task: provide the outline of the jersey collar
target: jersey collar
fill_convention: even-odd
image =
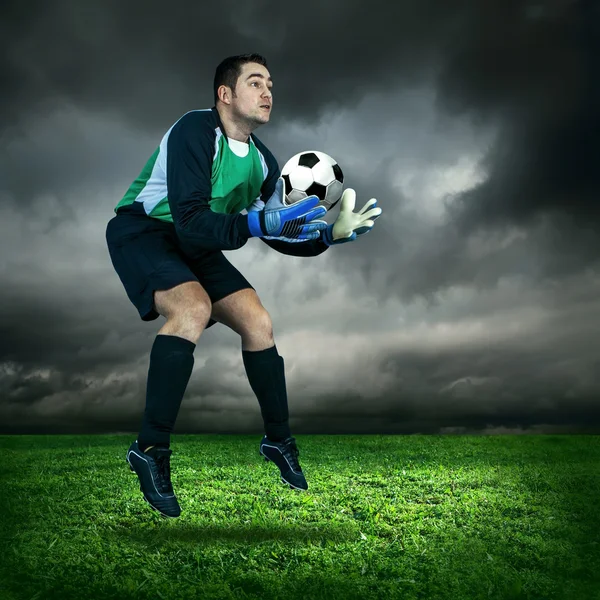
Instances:
[[[216,120],[218,126],[223,136],[228,140],[228,136],[226,135],[224,127],[217,109],[214,105],[211,109],[213,113]],[[254,144],[254,138],[252,132],[249,136],[249,140],[251,140],[251,143]]]

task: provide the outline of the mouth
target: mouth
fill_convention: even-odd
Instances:
[[[259,107],[266,110],[270,110],[271,108],[271,106],[269,105],[262,105]]]

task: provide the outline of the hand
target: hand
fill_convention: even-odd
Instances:
[[[382,214],[382,209],[376,206],[378,201],[374,198],[368,201],[358,213],[353,212],[356,200],[356,194],[353,189],[349,188],[343,192],[341,200],[340,212],[335,222],[327,227],[322,233],[322,241],[329,246],[347,242],[354,241],[359,236],[370,231],[374,225],[374,221]]]
[[[327,228],[327,222],[318,219],[326,214],[326,208],[322,206],[317,206],[319,200],[317,196],[312,196],[288,206],[283,203],[284,191],[284,179],[280,177],[277,182],[274,193],[269,199],[262,210],[252,210],[248,212],[248,224],[252,237],[276,237],[280,239],[298,242],[319,238],[321,230]]]
[[[293,239],[284,237],[268,236],[262,236],[262,239],[273,240],[277,240],[286,242],[291,243],[305,243],[311,241],[311,239]],[[264,209],[265,203],[260,199],[256,199],[253,204],[246,209],[248,213],[255,211],[260,211]]]

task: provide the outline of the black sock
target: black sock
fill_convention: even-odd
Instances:
[[[171,434],[178,414],[181,402],[192,372],[194,361],[193,351],[197,345],[179,336],[160,335],[156,336],[151,352],[146,395],[146,407],[138,439],[138,445],[142,451],[152,445],[156,446],[169,447]]]
[[[242,350],[242,356],[246,372],[250,385],[257,397],[259,403],[267,437],[273,441],[281,441],[290,436],[288,405],[283,358],[279,355],[275,346],[259,351],[250,351]]]

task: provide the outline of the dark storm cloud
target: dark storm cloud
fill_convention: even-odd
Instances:
[[[5,3],[0,64],[4,141],[20,136],[26,121],[34,114],[46,114],[66,103],[101,113],[112,112],[141,127],[163,132],[185,110],[212,105],[212,79],[216,64],[226,55],[255,49],[267,55],[275,81],[276,119],[292,115],[313,124],[332,106],[350,106],[370,92],[427,82],[437,87],[439,108],[456,115],[465,113],[482,122],[499,122],[501,133],[488,154],[489,179],[480,186],[456,200],[456,208],[465,231],[497,221],[526,221],[547,210],[589,217],[598,194],[600,132],[598,112],[598,78],[593,76],[599,54],[598,6],[589,0],[556,0],[541,2],[450,3],[437,1],[388,3],[381,0],[370,3],[368,11],[360,2],[330,2],[326,6],[303,3],[302,10],[292,11],[284,3],[255,1],[241,5],[226,1],[208,9],[197,3],[182,5],[166,14],[158,2],[109,2],[93,5],[64,1],[50,5],[41,3],[34,9],[15,2]],[[7,151],[4,189],[23,189],[24,195],[62,175],[32,147],[30,156]],[[64,163],[74,162],[71,177],[83,176],[95,162],[91,148]],[[30,164],[28,184],[20,174],[19,164]],[[69,158],[69,151],[64,149],[55,155]]]
[[[358,189],[361,204],[374,195],[385,212],[372,234],[312,261],[278,257],[256,239],[248,244],[243,272],[258,288],[280,329],[286,359],[293,424],[300,431],[428,432],[466,429],[599,425],[597,298],[598,221],[592,212],[598,197],[598,86],[593,74],[598,41],[597,10],[591,1],[516,2],[371,2],[303,3],[301,9],[274,2],[223,2],[208,9],[196,2],[179,8],[153,2],[106,2],[95,4],[63,2],[4,3],[0,27],[0,185],[3,237],[0,310],[0,431],[81,431],[136,430],[143,410],[148,354],[160,322],[141,324],[110,264],[103,237],[110,212],[169,126],[185,111],[212,105],[212,78],[216,64],[226,55],[253,50],[266,54],[274,78],[276,109],[271,126],[257,132],[282,161],[311,144],[348,163],[348,184]],[[238,338],[220,328],[205,333],[196,354],[199,367],[193,375],[178,424],[180,431],[260,430],[259,411],[243,375]],[[464,120],[474,129],[495,131],[487,150],[482,183],[448,198],[446,215],[432,221],[395,182],[399,162],[423,169],[422,180],[434,175],[426,166],[456,166],[463,154],[479,154],[482,140],[470,140]],[[434,113],[425,94],[421,113],[399,92],[414,89],[436,94],[441,126],[436,136],[426,114]],[[344,370],[333,372],[337,356],[330,347],[345,348],[353,334],[361,336]],[[382,330],[407,342],[372,354]],[[341,273],[347,286],[325,309],[324,304]],[[329,122],[346,109],[353,118],[328,131]],[[533,329],[526,328],[537,312],[556,311]],[[333,370],[313,368],[303,353],[311,354]],[[485,340],[472,348],[466,339],[473,328]],[[289,135],[291,121],[306,130],[306,137]],[[292,336],[308,327],[307,338],[296,344]],[[522,282],[509,292],[501,284],[507,280]],[[486,323],[498,312],[507,323]]]
[[[501,2],[486,3],[427,1],[390,3],[380,0],[369,3],[368,10],[362,2],[305,2],[298,11],[282,2],[222,2],[208,9],[200,3],[175,3],[167,13],[160,2],[105,2],[93,5],[64,0],[48,5],[40,2],[35,9],[12,1],[4,5],[4,24],[1,60],[4,126],[10,125],[14,118],[40,109],[46,100],[62,103],[66,99],[89,108],[118,111],[149,126],[162,119],[169,123],[175,113],[212,102],[212,79],[216,64],[227,54],[256,50],[268,55],[276,83],[278,110],[314,118],[321,108],[331,104],[348,105],[367,92],[439,75],[460,105],[510,107],[526,97],[541,101],[550,87],[555,96],[570,98],[569,84],[579,80],[573,25],[579,2],[564,0],[541,3]]]
[[[50,114],[33,114],[18,126],[19,136],[6,135],[0,148],[0,190],[5,190],[10,196],[5,202],[11,201],[16,209],[25,212],[38,194],[53,195],[61,207],[61,212],[55,216],[62,220],[73,213],[66,205],[66,197],[77,195],[79,203],[89,205],[92,201],[88,192],[101,186],[106,188],[113,184],[121,186],[116,193],[123,194],[131,182],[133,172],[141,170],[147,155],[151,154],[157,146],[164,132],[159,129],[149,133],[125,127],[122,121],[102,119],[99,115],[82,112],[71,104],[65,104]]]
[[[158,120],[172,121],[172,116],[195,106],[212,104],[212,78],[217,63],[226,55],[255,50],[266,54],[271,63],[281,111],[298,111],[311,118],[325,103],[347,104],[371,88],[397,82],[399,77],[421,77],[423,68],[434,58],[438,44],[450,34],[448,24],[455,10],[444,2],[391,4],[375,1],[366,12],[361,2],[304,2],[300,11],[279,2],[222,2],[207,9],[202,3],[175,3],[167,13],[162,2],[105,2],[93,5],[64,0],[50,5],[41,3],[35,8],[10,1],[4,8],[5,13],[1,60],[4,127],[11,125],[16,118],[67,99],[85,107],[127,114],[129,119],[153,125]],[[384,31],[392,23],[393,33]]]
[[[96,317],[103,311],[101,301],[90,302],[90,295],[81,290],[75,289],[63,290],[64,297],[60,299],[42,293],[33,298],[20,290],[5,291],[0,299],[0,333],[2,340],[0,347],[0,362],[15,362],[27,372],[38,368],[48,368],[66,373],[81,373],[91,369],[109,371],[116,368],[125,368],[137,355],[136,347],[146,336],[137,329],[134,322],[117,322],[110,314],[100,320]]]
[[[479,431],[488,428],[544,431],[562,427],[600,431],[600,412],[597,401],[600,383],[596,375],[600,361],[600,351],[597,343],[599,310],[590,297],[576,309],[550,312],[533,328],[524,321],[515,333],[500,338],[490,325],[483,330],[458,322],[449,333],[461,343],[412,332],[403,342],[399,330],[397,347],[382,348],[367,364],[360,364],[367,348],[332,357],[331,352],[319,350],[318,362],[323,368],[308,378],[301,374],[301,387],[293,370],[302,353],[298,350],[287,359],[290,405],[293,428],[299,433],[435,433],[445,430]],[[11,426],[27,432],[136,430],[143,407],[144,372],[123,370],[121,375],[111,377],[95,372],[70,376],[50,371],[32,371],[4,366],[1,392],[5,401],[0,408],[2,416],[12,415],[1,431],[7,432]],[[204,343],[196,354],[197,364],[184,398],[177,426],[179,432],[223,431],[254,432],[261,430],[258,405],[250,392],[239,354],[227,349],[208,349]],[[336,368],[336,383],[327,385],[327,369]],[[379,391],[370,390],[369,374],[374,382],[382,382]],[[310,372],[310,359],[301,372]],[[381,336],[372,336],[371,342],[382,340]],[[334,367],[350,358],[352,362]]]
[[[474,33],[459,39],[438,83],[440,105],[455,112],[466,111],[480,119],[500,116],[503,130],[486,157],[488,179],[475,189],[463,194],[456,207],[463,231],[468,232],[479,226],[493,227],[508,223],[530,225],[544,213],[560,219],[569,214],[580,225],[592,219],[597,226],[600,214],[597,204],[600,193],[600,29],[600,4],[591,0],[532,4],[526,14],[528,23],[517,18],[521,3],[501,3],[499,12],[477,21],[477,28],[469,29]]]

